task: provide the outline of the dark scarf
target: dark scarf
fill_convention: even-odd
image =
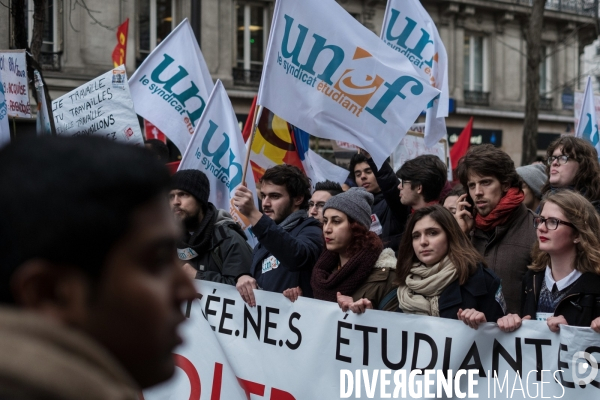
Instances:
[[[488,215],[484,217],[478,214],[476,217],[475,222],[476,227],[484,231],[488,231],[506,223],[514,211],[520,206],[524,199],[524,194],[519,187],[518,189],[514,187],[509,189],[504,197],[500,200],[498,204]]]
[[[203,254],[210,250],[212,243],[213,231],[217,216],[217,211],[212,203],[208,203],[206,212],[196,232],[192,236],[187,232],[179,243],[176,248],[181,249],[190,248],[199,254]]]
[[[375,248],[363,248],[348,260],[345,265],[338,270],[338,266],[340,261],[338,254],[327,250],[324,251],[318,260],[313,270],[311,278],[311,285],[315,299],[337,302],[337,292],[350,296],[362,285],[370,274],[383,249],[383,244],[379,241]]]
[[[302,219],[307,219],[308,215],[306,210],[301,209],[294,212],[289,215],[281,222],[277,225],[286,231],[290,231],[294,228],[300,223]]]

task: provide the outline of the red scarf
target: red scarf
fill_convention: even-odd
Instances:
[[[516,208],[520,206],[524,199],[524,193],[518,188],[514,187],[509,189],[504,197],[500,201],[496,207],[485,217],[478,214],[476,217],[475,222],[476,227],[484,231],[488,231],[498,226],[505,224]]]

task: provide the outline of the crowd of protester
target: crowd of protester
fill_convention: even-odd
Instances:
[[[150,143],[147,151],[91,137],[69,139],[48,137],[16,142],[0,150],[0,353],[36,354],[36,365],[27,364],[18,357],[0,357],[0,398],[76,398],[81,392],[96,392],[99,398],[137,399],[137,389],[151,386],[171,376],[175,367],[171,351],[180,341],[175,328],[183,321],[182,304],[197,297],[192,278],[233,285],[247,305],[256,307],[255,290],[275,291],[293,302],[302,296],[337,303],[343,312],[364,313],[371,309],[460,320],[476,330],[481,323],[492,322],[505,332],[517,330],[525,319],[545,320],[550,331],[558,331],[561,325],[588,326],[600,334],[600,167],[596,150],[584,140],[565,135],[548,146],[545,165],[538,163],[517,168],[508,154],[491,145],[472,146],[458,164],[455,182],[448,182],[446,166],[436,156],[422,155],[406,162],[396,173],[387,162],[378,168],[368,153],[361,151],[351,159],[349,180],[343,185],[330,181],[312,183],[299,168],[284,164],[267,169],[259,181],[256,195],[243,185],[236,188],[232,202],[248,221],[258,243],[251,248],[244,232],[226,210],[218,210],[209,200],[211,188],[207,177],[198,170],[180,170],[169,177],[160,145]]]

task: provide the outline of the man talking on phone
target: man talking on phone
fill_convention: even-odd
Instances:
[[[520,310],[520,304],[522,279],[531,261],[531,250],[536,238],[532,214],[523,203],[524,194],[521,188],[522,182],[509,155],[491,145],[473,146],[459,162],[456,174],[468,193],[458,198],[455,217],[464,232],[470,235],[471,241],[480,254],[484,256],[487,266],[495,272],[502,280],[502,287],[507,308],[506,312],[518,314]]]

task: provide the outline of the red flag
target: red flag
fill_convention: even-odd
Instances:
[[[126,50],[128,30],[129,17],[123,24],[118,27],[116,34],[117,40],[117,44],[114,49],[112,55],[112,59],[115,67],[120,65],[125,64],[126,56]]]
[[[450,150],[450,156],[452,163],[452,170],[455,170],[457,168],[459,160],[465,155],[469,147],[472,133],[473,121],[474,117],[471,117],[468,123],[460,134],[458,139]]]
[[[159,140],[166,144],[166,137],[162,131],[161,131],[154,125],[147,120],[144,119],[144,128],[146,139],[146,140],[155,139]]]
[[[249,114],[245,122],[242,133],[244,141],[247,142],[252,130],[252,124],[253,118],[257,104],[256,105],[257,100],[257,96],[256,95],[253,99],[250,109]]]

